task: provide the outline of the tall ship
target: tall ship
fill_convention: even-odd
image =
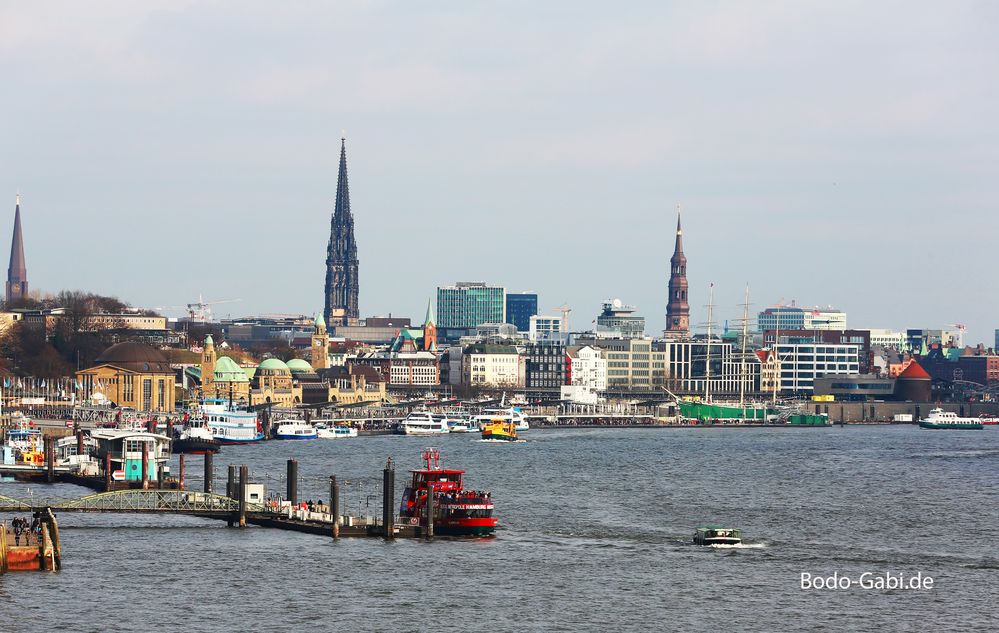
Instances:
[[[927,417],[919,421],[919,427],[926,429],[956,429],[979,430],[985,428],[979,418],[973,418],[959,417],[956,413],[944,411],[942,408],[935,408],[930,411]]]
[[[433,495],[434,532],[446,536],[492,536],[498,524],[497,518],[493,516],[494,506],[490,492],[481,491],[468,491],[464,489],[463,480],[464,470],[442,468],[439,449],[427,448],[421,455],[426,467],[412,471],[412,481],[404,491],[400,509],[400,522],[426,527],[427,523],[427,500],[429,495]]]
[[[256,412],[238,409],[228,404],[225,400],[211,399],[204,402],[201,406],[201,410],[204,422],[210,431],[213,438],[217,440],[222,444],[246,444],[261,441],[265,438],[262,426]]]

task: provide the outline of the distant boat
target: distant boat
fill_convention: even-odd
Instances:
[[[932,409],[927,417],[919,421],[920,428],[929,429],[956,429],[979,430],[984,428],[982,421],[978,418],[969,418],[959,417],[956,413],[944,411],[941,407]]]
[[[693,542],[698,545],[736,545],[742,543],[741,530],[723,527],[716,525],[708,525],[696,528],[693,538]]]
[[[320,420],[315,422],[314,426],[316,430],[319,439],[332,439],[353,438],[358,436],[357,429],[345,424],[337,424],[331,421],[324,420]]]
[[[526,431],[530,429],[529,423],[519,408],[513,407],[508,408],[486,409],[482,414],[475,416],[474,422],[481,431],[489,424],[513,422],[517,431]]]
[[[413,411],[400,423],[399,428],[402,434],[409,435],[435,435],[448,434],[449,430],[448,425],[441,419],[436,419],[432,414],[427,411]]]
[[[200,406],[205,424],[210,430],[213,437],[223,444],[245,444],[257,442],[264,439],[263,429],[255,412],[238,409],[228,405],[222,399],[213,401],[207,401]]]

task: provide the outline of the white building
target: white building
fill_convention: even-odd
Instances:
[[[829,307],[825,308],[805,308],[793,306],[773,306],[758,313],[757,325],[758,331],[785,330],[847,330],[847,313]]]
[[[589,346],[585,346],[577,348],[570,348],[568,353],[571,360],[570,373],[570,385],[584,387],[595,392],[605,391],[607,387],[607,360],[603,355],[600,349]]]
[[[890,348],[901,351],[907,348],[907,336],[905,332],[886,329],[866,329],[870,334],[870,344],[872,348],[878,346],[886,348]]]
[[[529,338],[530,342],[556,341],[560,341],[564,340],[563,324],[564,319],[560,316],[534,315],[529,318]]]
[[[834,374],[856,374],[860,372],[859,352],[860,346],[852,344],[799,343],[782,343],[777,345],[780,373],[780,391],[787,393],[812,393],[815,378],[823,375]]]
[[[524,387],[525,366],[522,358],[519,354],[516,347],[507,345],[476,343],[465,348],[462,354],[462,383],[466,385],[490,387]]]
[[[390,353],[390,385],[433,386],[440,384],[440,376],[437,355],[429,351]]]

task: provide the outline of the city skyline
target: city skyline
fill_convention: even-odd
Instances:
[[[844,5],[833,8],[656,8],[612,15],[588,8],[572,16],[542,8],[531,26],[506,17],[487,27],[484,9],[434,10],[350,6],[314,18],[294,9],[277,21],[251,5],[234,25],[224,7],[196,11],[199,38],[187,38],[196,13],[182,6],[155,11],[137,7],[66,8],[67,23],[46,21],[39,8],[3,8],[4,39],[0,57],[19,97],[0,106],[11,126],[3,132],[0,185],[24,195],[22,211],[33,289],[81,288],[120,296],[137,305],[180,304],[197,297],[241,297],[238,313],[318,312],[325,225],[335,197],[336,143],[342,127],[351,135],[360,258],[364,316],[391,313],[418,316],[436,288],[465,278],[539,292],[541,314],[567,302],[576,328],[593,320],[603,299],[617,297],[637,306],[655,334],[664,322],[669,249],[660,238],[672,232],[674,206],[683,204],[692,324],[703,321],[709,281],[715,283],[717,319],[736,318],[747,281],[755,311],[781,300],[836,306],[849,313],[851,327],[937,327],[966,322],[969,342],[992,341],[994,301],[969,272],[988,266],[986,249],[968,247],[959,259],[945,254],[966,233],[988,235],[999,222],[993,213],[996,123],[986,113],[996,88],[979,79],[995,73],[995,45],[985,37],[995,8],[965,3],[921,13],[906,5]],[[206,239],[221,258],[235,251],[247,267],[209,277],[171,270],[204,252]],[[365,31],[414,50],[404,63],[365,58],[359,43]],[[397,266],[373,263],[375,253],[410,254],[421,274],[399,285]],[[499,52],[482,45],[497,28],[522,37],[524,50]],[[476,234],[516,246],[508,256],[480,257]],[[295,269],[253,265],[268,253],[295,261]],[[223,31],[239,56],[223,55],[208,42]],[[249,44],[261,36],[273,41],[271,58],[253,54]],[[141,282],[149,276],[168,280],[154,289]],[[142,266],[121,266],[122,258],[141,258]],[[3,230],[13,230],[9,206]]]

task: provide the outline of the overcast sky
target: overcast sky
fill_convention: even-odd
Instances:
[[[0,8],[0,189],[9,201],[0,229],[9,236],[15,192],[20,188],[29,280],[33,290],[89,289],[144,306],[180,305],[198,298],[243,300],[218,307],[217,314],[312,313],[322,310],[325,261],[341,131],[346,129],[351,197],[360,261],[362,315],[399,314],[420,318],[437,285],[476,279],[539,293],[542,313],[568,302],[576,328],[588,327],[606,297],[637,305],[652,333],[663,328],[666,279],[678,204],[682,205],[693,323],[704,321],[708,283],[715,282],[718,321],[739,316],[744,284],[749,283],[755,310],[779,301],[836,306],[848,312],[850,326],[904,328],[967,323],[970,339],[990,342],[998,324],[993,241],[999,227],[999,122],[999,4],[988,2],[449,2],[172,2],[4,2]]]

